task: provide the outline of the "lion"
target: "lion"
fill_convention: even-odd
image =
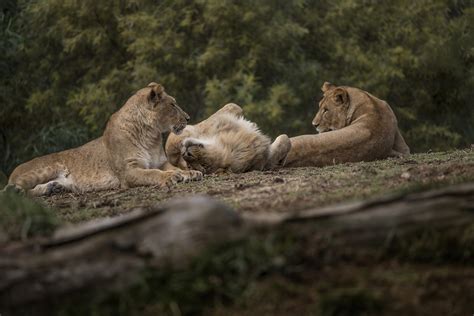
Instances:
[[[17,167],[10,176],[8,187],[13,187],[34,196],[47,195],[65,190],[75,192],[93,191],[117,188],[129,188],[139,186],[147,186],[168,187],[180,181],[199,180],[203,177],[201,172],[192,170],[185,171],[173,166],[167,161],[162,142],[162,133],[170,131],[176,134],[181,134],[190,118],[177,104],[175,99],[166,93],[162,85],[152,82],[146,87],[139,90],[115,113],[110,118],[102,136],[82,146],[36,158]]]
[[[170,163],[183,169],[191,169],[200,171],[205,174],[218,173],[241,173],[253,170],[263,170],[273,169],[283,165],[291,146],[290,140],[287,135],[281,135],[272,143],[269,137],[261,133],[256,124],[244,119],[242,107],[230,102],[207,119],[196,125],[188,125],[180,136],[170,135],[167,141],[165,149]]]
[[[319,109],[312,123],[319,134],[315,135],[303,135],[291,138],[291,149],[287,157],[285,167],[317,166],[318,167],[347,162],[371,161],[391,157],[398,157],[410,154],[410,150],[399,130],[396,117],[388,103],[365,91],[356,88],[344,86],[338,86],[325,82],[322,88],[324,95],[319,104]]]

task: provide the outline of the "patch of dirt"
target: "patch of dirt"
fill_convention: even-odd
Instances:
[[[322,206],[327,204],[341,201],[378,195],[399,190],[413,190],[429,186],[437,186],[470,181],[474,181],[474,149],[450,152],[412,155],[408,158],[390,159],[372,162],[351,163],[319,168],[292,168],[260,172],[256,171],[243,174],[217,175],[206,176],[203,181],[188,183],[180,183],[170,190],[150,187],[142,187],[125,190],[114,190],[79,194],[65,193],[40,199],[47,205],[55,209],[65,222],[77,222],[100,217],[113,216],[126,212],[133,207],[154,205],[176,197],[198,194],[206,194],[222,200],[241,212],[290,212]]]

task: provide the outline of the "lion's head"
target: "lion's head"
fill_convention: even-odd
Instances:
[[[163,86],[154,82],[152,82],[145,88],[138,91],[136,95],[138,98],[137,102],[141,107],[145,108],[148,117],[152,118],[152,124],[156,124],[161,132],[166,132],[170,131],[176,134],[180,134],[186,126],[190,118],[188,114],[181,109],[176,102],[175,98],[166,93]]]
[[[220,161],[220,157],[215,151],[213,147],[210,142],[196,139],[194,138],[187,138],[183,141],[182,148],[182,156],[185,161],[190,169],[201,171],[204,174],[209,174],[214,173],[217,169],[222,168]]]
[[[325,82],[322,88],[324,95],[322,99],[319,103],[319,109],[312,122],[313,125],[319,133],[331,131],[340,129],[348,125],[347,119],[349,115],[349,110],[350,100],[349,95],[346,89],[342,87],[336,87],[335,85]]]

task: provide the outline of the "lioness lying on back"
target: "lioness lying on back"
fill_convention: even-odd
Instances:
[[[148,86],[135,93],[118,112],[112,115],[102,136],[80,147],[52,154],[34,159],[17,167],[10,176],[9,185],[28,192],[32,195],[42,195],[65,189],[78,192],[107,189],[121,187],[126,188],[145,185],[169,186],[179,181],[200,179],[203,175],[197,171],[184,171],[174,167],[168,163],[162,144],[162,133],[169,131],[178,134],[185,128],[189,117],[176,103],[175,99],[167,94],[161,85],[151,82]]]
[[[409,154],[410,150],[399,131],[396,117],[388,104],[365,91],[355,88],[342,86],[338,87],[326,82],[322,88],[324,96],[319,105],[319,110],[314,118],[313,123],[320,135],[304,135],[291,138],[292,147],[287,159],[285,166],[291,167],[300,166],[321,166],[347,162],[368,161],[385,158],[391,156],[399,156]]]
[[[270,138],[261,133],[255,123],[250,122],[243,117],[243,111],[238,105],[231,103],[226,105],[207,119],[194,126],[188,125],[180,136],[170,135],[166,144],[166,150],[168,158],[171,163],[184,169],[195,169],[204,173],[227,172],[239,173],[254,170],[271,169],[282,165],[291,146],[289,139],[286,135],[280,135],[272,145]]]

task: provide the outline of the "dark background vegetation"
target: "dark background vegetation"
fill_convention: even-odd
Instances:
[[[474,3],[467,0],[410,1],[406,0],[383,1],[329,0],[262,1],[186,0],[157,1],[91,0],[2,0],[0,7],[0,170],[7,174],[19,163],[35,156],[75,146],[101,134],[107,119],[136,90],[153,81],[161,82],[170,94],[176,96],[179,104],[197,121],[229,101],[241,104],[250,118],[258,123],[265,132],[273,136],[285,132],[291,136],[313,132],[310,122],[316,110],[316,100],[321,97],[320,87],[324,81],[360,87],[388,101],[397,113],[404,136],[414,151],[443,150],[465,146],[474,142],[474,29]]]

